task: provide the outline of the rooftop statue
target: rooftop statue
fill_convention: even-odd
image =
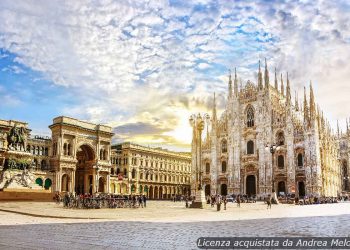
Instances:
[[[27,136],[26,135],[26,129],[23,127],[17,127],[16,123],[11,129],[7,137],[8,144],[8,148],[11,149],[15,149],[17,150],[22,148],[24,151],[26,147]]]

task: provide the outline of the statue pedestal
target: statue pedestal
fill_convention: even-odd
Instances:
[[[190,208],[204,208],[206,204],[206,202],[204,190],[197,190],[196,193],[195,199],[192,203],[191,205],[190,203]]]
[[[279,203],[276,192],[274,192],[271,194],[272,200],[273,198],[276,202],[276,204],[280,204]]]

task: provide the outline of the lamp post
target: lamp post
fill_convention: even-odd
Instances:
[[[343,177],[344,181],[344,191],[347,191],[348,190],[348,186],[349,176],[345,176]]]
[[[193,131],[193,142],[195,146],[195,158],[196,156],[195,163],[195,192],[196,196],[195,200],[192,204],[191,207],[196,208],[203,208],[203,207],[205,203],[205,197],[202,186],[202,161],[201,157],[202,145],[202,132],[204,128],[204,121],[201,115],[199,113],[196,117],[196,115],[192,115],[189,120],[191,127],[192,125]],[[204,118],[208,119],[209,116],[206,114],[203,115]]]
[[[280,146],[274,143],[270,145],[268,143],[265,148],[265,149],[271,153],[272,157],[272,193],[276,192],[275,191],[274,178],[274,156],[275,152],[279,150],[280,148]]]

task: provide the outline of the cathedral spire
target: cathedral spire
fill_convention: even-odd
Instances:
[[[313,119],[315,118],[315,100],[312,86],[312,82],[310,80],[310,118]]]
[[[238,81],[236,71],[236,66],[235,68],[235,72],[234,85],[234,89],[235,95],[237,98],[238,94]]]
[[[217,119],[216,108],[216,99],[215,92],[214,92],[213,107],[212,115],[213,123],[213,128],[216,124]]]
[[[261,90],[263,89],[262,79],[262,75],[261,70],[260,60],[259,59],[259,64],[258,79],[258,89]]]
[[[287,74],[287,87],[286,91],[287,101],[288,104],[291,104],[291,97],[290,88],[290,84],[288,75],[288,71]]]
[[[275,88],[278,92],[278,86],[277,75],[277,71],[275,67]]]
[[[338,139],[340,137],[339,124],[338,118],[337,120],[337,129]]]
[[[309,111],[306,95],[306,89],[304,86],[304,123],[309,122]]]
[[[228,95],[230,99],[232,96],[232,83],[231,74],[231,70],[229,70],[229,91],[228,89],[229,93]]]
[[[298,111],[299,111],[299,109],[298,96],[297,91],[295,91],[295,110]]]
[[[265,70],[264,74],[265,88],[268,89],[269,89],[269,73],[268,71],[266,57],[265,60]]]
[[[283,81],[282,72],[281,74],[281,94],[284,95],[284,85]]]

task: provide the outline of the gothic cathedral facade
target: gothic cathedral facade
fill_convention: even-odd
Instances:
[[[287,73],[286,82],[286,88],[282,76],[278,81],[276,71],[273,87],[270,83],[268,69],[265,60],[265,70],[262,74],[259,61],[258,84],[249,81],[243,86],[238,87],[238,81],[236,71],[232,82],[230,73],[228,87],[228,97],[225,109],[220,118],[217,117],[215,94],[212,115],[203,117],[197,116],[205,125],[200,129],[193,127],[192,153],[192,194],[194,194],[199,185],[205,190],[205,194],[242,194],[263,196],[275,191],[278,195],[294,193],[298,196],[312,195],[317,196],[336,196],[343,192],[341,162],[339,158],[339,139],[330,127],[321,110],[316,104],[311,83],[308,96],[304,87],[304,99],[300,106],[297,97],[293,103],[291,96],[290,81]],[[206,136],[201,137],[202,130],[206,130]]]

